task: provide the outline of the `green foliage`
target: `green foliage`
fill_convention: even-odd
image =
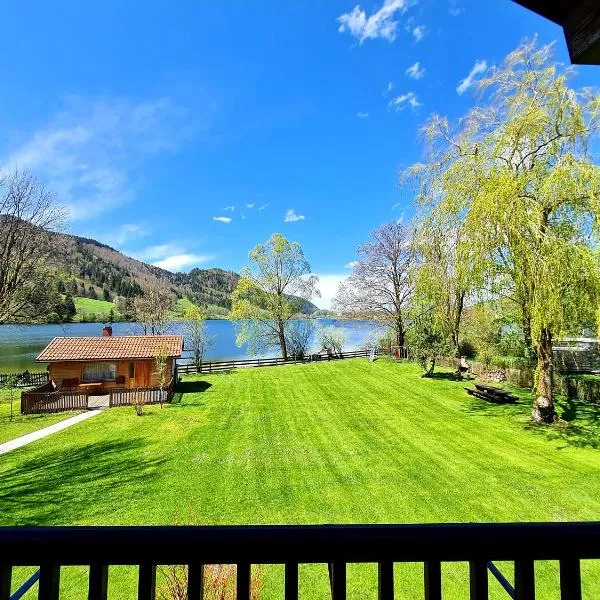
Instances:
[[[467,265],[472,281],[482,288],[512,298],[521,309],[526,337],[530,334],[538,355],[537,406],[546,405],[545,418],[553,418],[550,381],[552,335],[560,335],[574,325],[587,321],[598,306],[600,295],[600,271],[595,248],[600,205],[600,168],[594,164],[588,149],[591,137],[597,133],[600,119],[600,96],[588,89],[575,92],[567,84],[571,71],[550,62],[551,45],[536,49],[535,43],[527,43],[508,55],[503,64],[492,69],[481,83],[482,101],[453,127],[446,118],[434,115],[424,128],[429,150],[429,161],[412,169],[421,179],[419,203],[427,221],[441,225],[449,221],[461,223],[458,252],[462,263]],[[539,411],[534,409],[534,418],[539,418]]]
[[[424,376],[432,376],[438,357],[448,355],[451,351],[451,346],[445,322],[439,317],[439,313],[430,307],[422,303],[413,305],[412,312],[412,326],[408,332],[407,337],[410,356],[419,363],[424,371]]]
[[[193,304],[189,303],[186,307],[183,317],[183,331],[185,342],[185,348],[191,352],[194,363],[199,372],[201,367],[206,352],[214,343],[214,336],[209,335],[206,328],[205,321],[206,315],[200,308]]]
[[[238,345],[248,344],[248,350],[254,354],[279,346],[282,357],[287,358],[287,350],[285,338],[285,326],[288,321],[300,315],[305,304],[316,292],[317,277],[310,276],[311,269],[300,245],[295,242],[290,242],[281,235],[276,233],[264,244],[257,245],[249,254],[250,265],[243,269],[242,276],[232,296],[231,318],[238,321],[238,330],[237,341]]]

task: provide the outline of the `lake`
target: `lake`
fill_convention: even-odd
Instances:
[[[99,323],[72,323],[65,324],[23,325],[0,325],[0,373],[43,370],[45,366],[34,362],[35,358],[53,337],[68,336],[100,336],[103,324]],[[206,320],[208,333],[215,338],[214,344],[207,354],[206,360],[224,360],[249,358],[246,347],[238,347],[235,342],[236,330],[234,322],[226,320]],[[327,319],[316,319],[319,325],[333,325],[344,329],[346,336],[345,350],[352,350],[360,348],[379,326],[371,321],[358,321]],[[132,335],[140,332],[135,323],[114,323],[113,328],[113,335]],[[181,324],[174,322],[168,333],[180,333]],[[274,352],[266,356],[274,356],[278,354]]]

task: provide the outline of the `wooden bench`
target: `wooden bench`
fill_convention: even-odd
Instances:
[[[465,388],[468,394],[489,402],[500,404],[513,403],[519,400],[517,396],[499,388],[494,387],[481,384],[475,384],[475,389],[469,388]]]

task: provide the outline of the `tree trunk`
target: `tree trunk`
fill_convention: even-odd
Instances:
[[[279,341],[281,352],[282,358],[285,360],[289,359],[288,358],[287,348],[284,330],[284,325],[282,321],[278,321],[278,331]]]
[[[531,328],[531,319],[526,313],[524,309],[523,310],[522,324],[524,336],[524,341],[528,358],[532,359],[537,358],[537,354],[533,345],[532,339]]]
[[[455,299],[456,303],[454,309],[454,317],[452,325],[451,338],[451,342],[457,357],[459,356],[459,340],[460,326],[462,317],[462,313],[464,308],[464,304],[465,292],[458,292]]]
[[[398,347],[402,348],[404,347],[405,339],[405,334],[402,319],[398,318],[396,322],[395,328],[396,334],[396,342]]]
[[[541,333],[537,349],[537,361],[535,398],[532,410],[532,417],[534,422],[551,424],[557,421],[557,417],[552,398],[552,375],[553,365],[552,342],[552,334],[547,328],[543,328]]]

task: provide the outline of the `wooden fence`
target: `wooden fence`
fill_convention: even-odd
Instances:
[[[15,378],[16,387],[42,386],[48,382],[48,371],[40,372],[32,372],[26,371],[19,373],[0,373],[0,387],[10,382],[12,378]]]
[[[250,359],[226,361],[222,361],[202,362],[200,372],[193,363],[178,364],[178,371],[180,374],[205,373],[215,373],[232,370],[237,368],[252,367],[260,367],[307,363],[310,362],[338,360],[346,358],[367,357],[371,354],[371,350],[367,349],[363,350],[352,351],[329,355],[315,354],[309,355],[303,358],[292,358],[284,359],[279,357]],[[376,354],[381,354],[377,349]]]
[[[140,388],[118,389],[109,391],[109,405],[110,407],[140,404],[149,404],[170,403],[172,399],[174,387],[176,383],[177,378],[173,377],[167,388],[163,390],[158,387],[150,388]]]
[[[88,406],[88,394],[84,392],[69,392],[55,391],[51,381],[44,385],[28,392],[21,393],[21,414],[37,414],[54,413],[72,410],[86,410]]]

